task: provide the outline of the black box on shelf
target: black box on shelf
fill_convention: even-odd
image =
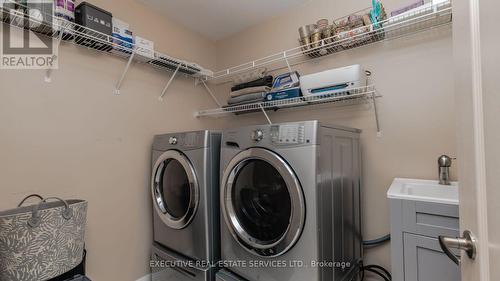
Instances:
[[[75,22],[79,25],[83,26],[83,29],[78,26],[75,29],[75,36],[76,34],[75,43],[103,51],[110,51],[112,48],[111,41],[112,43],[112,13],[86,2],[82,2],[75,8]]]

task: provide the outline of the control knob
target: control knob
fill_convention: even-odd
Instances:
[[[260,130],[256,130],[252,132],[252,138],[253,140],[259,142],[257,141],[261,141],[264,137],[264,134],[262,130],[258,129]]]
[[[169,144],[174,145],[175,145],[179,142],[178,141],[176,137],[170,137],[169,140]]]

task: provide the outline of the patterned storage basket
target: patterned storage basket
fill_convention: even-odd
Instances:
[[[83,260],[84,238],[87,208],[87,202],[83,200],[64,200],[53,197],[44,199],[38,195],[34,194],[27,197],[14,209],[0,212],[0,281],[44,281],[60,275],[74,268]],[[42,200],[38,204],[24,207],[20,207],[29,197],[37,197]]]

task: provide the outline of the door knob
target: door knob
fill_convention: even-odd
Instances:
[[[443,251],[452,261],[458,265],[461,263],[461,259],[456,256],[450,249],[457,249],[465,251],[468,257],[473,260],[476,258],[477,250],[476,245],[477,241],[474,235],[470,231],[466,230],[463,234],[463,237],[452,237],[440,236],[438,237],[440,246]]]

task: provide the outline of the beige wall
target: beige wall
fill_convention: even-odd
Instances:
[[[0,70],[0,209],[15,207],[25,194],[36,192],[46,196],[74,197],[87,199],[89,203],[88,223],[86,239],[89,252],[88,271],[92,280],[136,280],[147,273],[152,234],[150,198],[148,190],[151,142],[154,134],[211,127],[212,120],[200,120],[193,118],[193,109],[212,104],[203,88],[195,88],[193,79],[181,78],[175,80],[161,103],[157,99],[171,74],[143,65],[134,65],[125,80],[120,97],[113,94],[114,86],[126,64],[124,60],[70,45],[64,44],[60,50],[60,68],[53,73],[53,82],[48,84],[43,81],[44,71],[22,71]],[[215,68],[215,44],[169,21],[132,0],[101,0],[92,2],[106,9],[113,11],[114,15],[129,22],[134,32],[155,41],[157,50],[188,60],[194,61],[208,68]]]
[[[386,192],[393,178],[400,177],[431,179],[437,179],[437,157],[442,153],[456,155],[453,82],[452,69],[452,44],[450,27],[411,37],[364,47],[338,54],[314,63],[307,63],[293,68],[304,74],[354,64],[361,64],[373,72],[373,82],[383,97],[377,100],[383,134],[377,138],[372,108],[364,106],[334,108],[330,106],[322,106],[316,110],[309,108],[286,110],[270,114],[272,122],[283,122],[310,119],[318,119],[325,122],[362,128],[363,170],[364,191],[363,195],[364,233],[365,239],[371,239],[389,233],[389,214]],[[362,9],[369,5],[369,1],[312,0],[295,10],[290,11],[281,16],[246,30],[232,37],[217,42],[217,64],[219,69],[238,64],[297,46],[298,26],[314,22],[320,18],[338,18],[350,12]],[[389,245],[379,248],[366,251],[367,262],[390,266]],[[230,118],[223,126],[234,126],[267,122],[261,113],[246,116]],[[385,6],[390,11],[408,2],[399,0],[384,0]],[[218,94],[226,98],[229,91],[229,85],[224,85],[218,88]]]

